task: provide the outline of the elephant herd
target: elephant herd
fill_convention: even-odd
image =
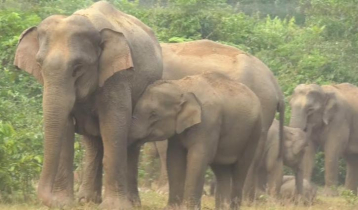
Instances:
[[[137,18],[119,11],[107,2],[99,1],[88,8],[74,12],[71,16],[54,15],[45,19],[37,26],[29,28],[22,33],[16,51],[14,65],[33,75],[44,87],[43,98],[44,132],[44,160],[38,187],[38,197],[43,204],[52,207],[70,207],[74,201],[73,181],[74,133],[80,134],[85,147],[84,167],[81,184],[77,197],[82,202],[97,202],[104,209],[130,209],[141,204],[138,189],[138,163],[141,147],[146,142],[166,141],[163,163],[166,167],[169,185],[168,208],[200,209],[206,169],[210,166],[216,176],[216,209],[238,209],[243,197],[254,199],[258,193],[265,191],[275,195],[283,194],[302,195],[312,186],[310,182],[316,149],[320,146],[325,151],[326,193],[333,193],[331,187],[337,184],[338,158],[342,156],[347,160],[346,187],[356,193],[358,184],[358,87],[348,84],[320,86],[314,84],[297,86],[290,100],[292,115],[289,127],[284,127],[285,100],[278,82],[269,68],[257,58],[236,48],[206,40],[174,44],[159,44],[154,32]],[[284,177],[282,172],[284,163],[295,171],[295,177]],[[102,197],[102,177],[104,173],[104,193]],[[273,120],[279,112],[279,121]]]

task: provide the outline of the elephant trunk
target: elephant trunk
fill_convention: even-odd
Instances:
[[[307,116],[305,112],[302,109],[294,108],[293,107],[290,121],[289,126],[295,128],[299,128],[303,130],[305,130],[307,127]]]
[[[133,113],[131,126],[130,126],[128,138],[130,143],[131,143],[135,142],[139,140],[143,140],[148,134],[148,127],[149,123],[146,119],[146,118],[140,115],[138,115],[136,109],[135,109]]]
[[[51,205],[51,195],[56,176],[59,166],[61,150],[67,148],[61,148],[63,141],[66,141],[67,130],[69,123],[74,123],[70,114],[75,102],[75,93],[73,85],[64,85],[59,84],[55,86],[53,84],[49,85],[45,81],[44,87],[43,102],[44,124],[44,157],[43,166],[40,178],[38,189],[39,198],[47,205]]]
[[[129,142],[131,143],[135,142],[144,138],[146,134],[146,130],[140,121],[136,115],[133,115],[132,120],[131,126],[129,132]]]

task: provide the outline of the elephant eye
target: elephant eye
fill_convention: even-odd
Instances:
[[[151,117],[153,117],[157,116],[157,113],[154,111],[151,112]]]
[[[81,69],[82,65],[80,64],[76,64],[78,65],[75,65],[73,69],[72,76],[75,77]]]
[[[309,107],[307,110],[308,115],[309,114],[312,114],[315,110],[315,108],[313,107]]]
[[[156,120],[158,116],[156,112],[154,111],[153,110],[150,114],[150,119],[152,120]]]

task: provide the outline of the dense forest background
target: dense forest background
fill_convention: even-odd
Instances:
[[[358,85],[357,69],[358,55],[358,5],[355,0],[138,0],[134,1],[124,0],[110,0],[118,9],[135,16],[154,29],[160,42],[180,42],[201,39],[209,39],[237,47],[258,57],[268,65],[277,77],[286,97],[286,103],[293,89],[300,83],[309,83],[326,84],[348,82]],[[15,69],[12,63],[17,42],[22,31],[29,27],[36,25],[43,19],[53,14],[69,14],[94,2],[90,0],[2,0],[0,4],[0,200],[31,199],[34,192],[33,181],[37,179],[41,169],[43,149],[42,116],[42,87],[27,73]],[[318,184],[324,184],[323,153],[318,153],[312,180]],[[83,152],[80,143],[76,141],[76,155],[75,168],[79,166]],[[344,163],[341,162],[339,180],[343,184],[345,174]],[[286,120],[290,118],[288,105]],[[141,177],[145,176],[145,171],[140,170]]]

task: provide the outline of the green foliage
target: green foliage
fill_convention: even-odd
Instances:
[[[33,186],[33,182],[38,176],[41,169],[42,159],[42,139],[43,139],[41,123],[42,119],[41,108],[41,90],[36,81],[23,73],[11,71],[4,69],[0,73],[0,97],[6,100],[0,100],[0,135],[0,193],[2,196],[0,199],[9,201],[10,195],[12,199],[29,199],[34,191]]]
[[[358,203],[358,198],[353,191],[349,190],[343,190],[343,193],[342,191],[341,196],[345,199],[347,203],[353,206],[356,206]]]
[[[324,185],[324,176],[325,172],[324,161],[324,153],[321,151],[319,151],[316,155],[314,168],[312,174],[312,181],[317,184],[320,185]],[[346,164],[342,158],[340,158],[339,161],[339,165],[338,182],[340,185],[344,184],[345,179],[346,175]]]
[[[357,34],[358,26],[358,4],[353,0],[166,0],[108,0],[122,11],[137,17],[152,28],[161,42],[181,42],[202,39],[209,39],[237,47],[258,57],[271,68],[278,79],[287,100],[294,88],[301,83],[312,83],[325,84],[347,82],[357,84],[358,38]],[[26,0],[22,1],[6,0],[0,4],[0,146],[0,189],[1,199],[8,199],[10,195],[18,195],[28,199],[33,192],[32,181],[37,178],[41,169],[43,151],[42,146],[43,137],[42,130],[42,111],[41,106],[42,88],[31,76],[24,72],[15,70],[12,64],[17,41],[22,31],[29,27],[36,25],[43,19],[53,14],[61,14],[68,15],[93,3],[91,0]],[[313,180],[319,184],[324,184],[324,172],[323,153],[317,153]],[[81,161],[83,150],[77,140],[75,146],[76,154],[75,159],[77,168]],[[339,182],[343,183],[345,172],[345,164],[341,161],[340,166]],[[290,110],[287,103],[286,116],[286,122],[290,116]],[[145,173],[142,166],[139,171],[142,178]],[[212,173],[207,173],[207,177],[211,177]]]

